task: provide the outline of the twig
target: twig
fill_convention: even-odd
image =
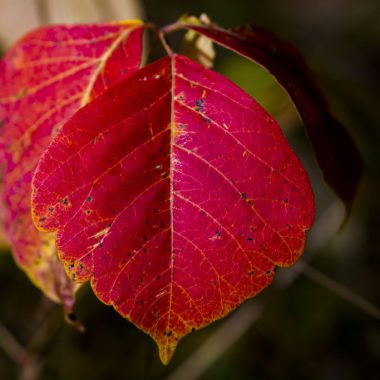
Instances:
[[[19,365],[23,364],[28,356],[27,352],[24,348],[18,341],[9,331],[4,325],[0,323],[0,346],[10,359]]]
[[[176,370],[166,379],[169,380],[191,380],[196,379],[202,375],[210,366],[243,336],[250,327],[261,317],[263,310],[259,303],[246,302],[240,309],[224,322],[220,328],[197,350]]]
[[[302,262],[303,269],[302,273],[307,277],[313,281],[324,287],[347,301],[356,306],[369,315],[373,317],[378,320],[380,320],[380,309],[370,302],[343,285],[330,278],[316,269],[312,267],[305,262]]]

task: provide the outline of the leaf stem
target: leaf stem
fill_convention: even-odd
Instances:
[[[174,53],[169,44],[167,40],[165,35],[166,33],[162,30],[166,28],[163,28],[159,29],[155,24],[151,23],[145,23],[144,26],[145,28],[154,32],[156,36],[160,41],[166,52],[169,56],[173,56],[175,54]]]
[[[182,24],[178,21],[177,21],[173,23],[165,26],[161,28],[160,27],[160,31],[165,37],[165,35],[175,31],[182,28]]]

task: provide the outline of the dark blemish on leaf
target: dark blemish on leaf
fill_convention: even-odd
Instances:
[[[201,215],[206,215],[205,211],[201,210],[203,211],[200,211]]]
[[[89,195],[86,199],[87,202],[91,202],[93,198],[90,196]]]
[[[249,236],[247,238],[248,241],[252,241],[255,239],[253,237]]]
[[[103,135],[98,135],[100,136],[95,137],[93,141],[94,144],[98,144],[96,143],[103,141],[104,138]]]
[[[215,235],[217,237],[221,237],[221,233],[220,230],[216,230]]]
[[[179,129],[184,130],[186,129],[186,126],[184,124],[180,124],[178,125]]]
[[[86,215],[90,215],[92,212],[92,210],[88,209],[85,211]]]
[[[165,227],[165,223],[161,221],[160,224],[160,226],[163,230]]]
[[[159,280],[161,277],[161,275],[157,275],[156,278],[156,280]]]
[[[142,238],[144,241],[147,241],[148,239],[146,235],[143,235]]]
[[[47,218],[46,217],[42,217],[40,218],[39,219],[40,224],[41,223],[45,222]]]
[[[69,269],[73,269],[75,266],[74,262],[72,260],[69,265]]]
[[[198,99],[200,100],[196,100],[195,103],[196,105],[195,110],[198,112],[202,111],[204,108],[204,100],[202,99]]]
[[[172,335],[172,331],[167,331],[166,334],[167,337],[170,337]]]
[[[242,195],[241,196],[245,199],[249,198],[248,197],[248,195],[244,192],[240,194]]]
[[[251,269],[248,273],[249,276],[253,276],[255,272],[252,270]]]
[[[273,272],[273,270],[268,270],[265,272],[265,276],[266,274],[267,276],[272,274]]]
[[[214,287],[215,287],[217,282],[215,281],[217,280],[212,280],[211,282]]]
[[[106,225],[108,226],[106,227],[110,228],[112,224],[110,223]]]
[[[192,327],[191,332],[197,331],[196,330],[196,328],[194,327]]]
[[[285,198],[283,199],[284,203],[288,203],[289,202],[288,198]]]
[[[68,198],[66,197],[62,199],[61,202],[63,205],[68,206],[70,204]]]
[[[54,211],[54,207],[53,206],[49,206],[51,207],[48,207],[48,210],[50,213]]]

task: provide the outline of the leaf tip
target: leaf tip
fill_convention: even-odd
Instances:
[[[165,366],[169,364],[172,358],[175,351],[177,345],[177,341],[174,341],[168,338],[169,339],[165,339],[165,342],[161,344],[157,342],[159,352],[159,356],[161,361]]]

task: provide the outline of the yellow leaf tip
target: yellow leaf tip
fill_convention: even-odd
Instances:
[[[161,361],[164,365],[168,365],[170,362],[172,358],[176,348],[176,343],[173,343],[169,341],[163,344],[159,344],[158,342],[159,356]]]

